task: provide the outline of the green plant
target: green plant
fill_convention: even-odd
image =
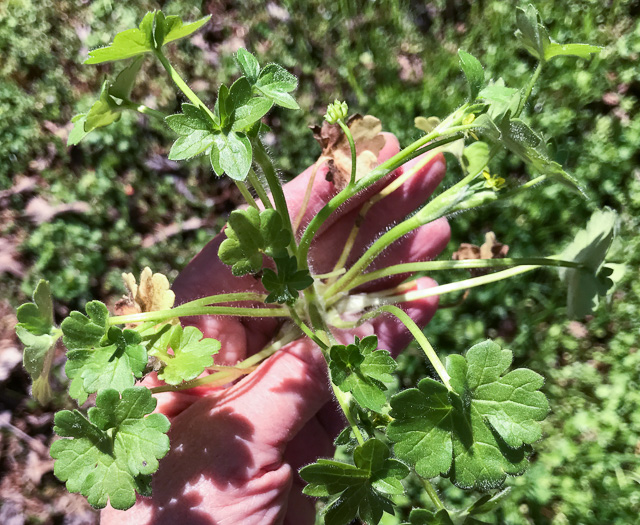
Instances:
[[[298,106],[291,94],[298,80],[278,64],[261,67],[253,55],[241,49],[236,58],[242,74],[230,87],[221,85],[214,108],[208,108],[182,79],[163,53],[163,45],[199,29],[207,19],[188,24],[159,12],[147,13],[139,27],[116,35],[113,45],[93,51],[88,63],[134,59],[112,82],[105,80],[99,98],[87,113],[76,116],[69,143],[76,144],[92,131],[116,122],[129,109],[164,121],[178,136],[168,158],[182,161],[206,152],[216,176],[229,175],[250,207],[232,213],[218,257],[237,275],[254,274],[269,294],[242,292],[206,297],[175,307],[166,279],[146,272],[140,284],[151,296],[137,303],[139,313],[111,316],[105,305],[95,300],[86,304],[86,313],[72,312],[57,329],[52,322],[48,282],[39,283],[32,302],[18,309],[18,333],[26,347],[25,366],[39,386],[33,393],[46,400],[47,365],[60,335],[68,350],[66,372],[71,381],[69,395],[83,405],[91,394],[98,394],[87,418],[79,412],[62,411],[56,417],[56,432],[64,438],[52,446],[57,473],[71,491],[82,492],[95,507],[130,508],[136,494],[149,495],[149,477],[157,468],[157,460],[167,452],[167,420],[150,414],[155,405],[150,394],[225,383],[249,366],[248,361],[219,372],[211,363],[221,344],[176,323],[179,318],[206,314],[283,318],[290,325],[283,338],[308,336],[322,349],[330,371],[334,393],[350,424],[340,438],[353,461],[321,460],[300,470],[309,495],[331,498],[324,515],[326,523],[347,523],[357,516],[369,522],[379,522],[383,511],[394,512],[391,497],[403,493],[401,481],[412,469],[420,478],[437,511],[417,510],[410,515],[410,522],[477,523],[475,516],[490,511],[503,495],[485,496],[462,511],[447,511],[428,479],[443,475],[459,488],[497,489],[508,475],[522,474],[548,408],[539,374],[525,368],[508,371],[513,355],[491,341],[473,346],[464,356],[452,355],[443,364],[418,326],[397,304],[492,283],[546,266],[558,268],[568,287],[569,314],[586,315],[621,275],[623,267],[605,259],[616,231],[616,213],[607,209],[595,212],[589,224],[564,251],[554,256],[407,263],[365,272],[376,257],[395,241],[435,219],[527,193],[540,183],[557,181],[580,192],[579,183],[547,154],[545,140],[520,117],[545,63],[556,56],[575,55],[584,59],[600,49],[592,45],[552,43],[533,7],[518,11],[519,42],[539,63],[523,89],[508,87],[502,79],[487,83],[480,61],[461,50],[460,63],[469,85],[469,100],[444,119],[417,119],[416,125],[425,133],[409,147],[372,169],[359,174],[357,145],[347,119],[348,106],[337,101],[327,112],[327,122],[338,125],[348,142],[351,164],[339,190],[297,237],[280,181],[260,136],[266,128],[260,119],[275,105],[295,110]],[[381,236],[347,269],[345,265],[359,233],[357,221],[332,273],[315,275],[307,254],[322,225],[347,201],[419,155],[445,150],[457,154],[464,177]],[[382,313],[393,315],[408,328],[426,355],[436,374],[387,400],[385,384],[396,364],[373,336],[342,346],[333,336],[332,328],[353,328]],[[179,114],[169,116],[129,99],[136,76],[146,55],[155,56],[189,101]],[[424,290],[406,291],[406,285],[367,295],[350,293],[362,285],[386,277],[444,270],[505,268],[507,269]],[[487,166],[504,150],[526,163],[537,176],[524,183],[490,175]],[[135,383],[156,369],[166,385],[147,389]],[[275,353],[283,341],[277,341],[251,358],[251,366]],[[247,301],[261,304],[257,307],[219,305]],[[146,456],[140,452],[143,436],[152,445]],[[133,301],[138,286],[128,282]],[[206,369],[216,372],[198,378]],[[251,186],[265,209],[253,197]],[[139,402],[145,409],[130,408]]]

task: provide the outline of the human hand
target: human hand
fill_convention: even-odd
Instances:
[[[158,409],[171,419],[170,439],[173,446],[153,478],[153,498],[139,498],[135,506],[124,513],[109,507],[102,512],[102,523],[162,524],[267,523],[314,523],[315,502],[300,493],[304,484],[297,474],[297,469],[321,456],[333,455],[332,441],[344,425],[332,404],[326,363],[319,349],[307,338],[290,343],[267,360],[256,371],[230,387],[221,389],[199,388],[183,393],[158,394]],[[350,258],[351,263],[390,224],[400,220],[425,201],[445,174],[444,157],[437,155],[394,192],[374,205],[366,216]],[[221,233],[207,245],[184,270],[173,285],[178,303],[213,294],[247,291],[263,292],[260,282],[251,276],[237,277],[217,257],[218,248],[225,236]],[[233,364],[259,351],[274,337],[281,323],[274,319],[236,318],[208,316],[191,321],[207,336],[218,339],[223,347],[216,359],[217,364]],[[413,160],[370,189],[351,199],[332,220],[327,222],[310,249],[310,265],[313,273],[321,274],[332,270],[361,207],[371,195],[406,170],[424,163],[424,159]],[[371,268],[432,259],[444,248],[449,238],[449,224],[443,219],[426,225],[397,242],[374,261]],[[393,318],[381,316],[351,331],[334,334],[344,343],[353,341],[353,336],[377,335],[380,346],[395,355],[412,340],[405,327]],[[326,165],[318,169],[302,223],[307,223],[336,192],[332,183],[325,181]],[[298,214],[313,169],[309,169],[284,187],[292,218]],[[437,308],[437,297],[400,305],[418,325],[425,326]],[[386,143],[378,158],[381,163],[399,150],[396,138],[385,133]],[[402,276],[368,284],[366,290],[391,287],[402,281]],[[435,284],[429,278],[416,280],[416,287],[425,288]]]

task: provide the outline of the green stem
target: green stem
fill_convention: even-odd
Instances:
[[[582,268],[583,264],[572,261],[568,261],[552,258],[534,258],[477,259],[420,262],[400,264],[384,268],[356,277],[351,284],[345,291],[371,281],[390,276],[406,273],[460,269],[488,268],[529,265],[559,267]]]
[[[204,297],[179,305],[180,308],[185,307],[206,306],[216,304],[231,302],[235,302],[252,301],[260,303],[264,303],[267,294],[259,294],[251,292],[240,292],[242,293],[218,294]]]
[[[252,140],[254,159],[261,168],[263,172],[275,203],[275,207],[282,217],[286,229],[290,232],[291,236],[290,248],[294,256],[297,254],[297,247],[288,208],[282,187],[275,171],[273,164],[260,139],[260,137]]]
[[[431,500],[439,511],[442,510],[446,510],[444,505],[430,481],[426,479],[420,477],[421,480],[426,492]]]
[[[396,306],[390,305],[385,305],[377,309],[362,316],[359,322],[359,325],[366,320],[376,316],[382,312],[388,312],[395,316],[406,326],[418,343],[426,355],[438,375],[449,391],[453,391],[450,382],[450,377],[443,364],[438,357],[435,351],[422,331],[406,312]]]
[[[335,396],[357,440],[360,445],[364,444],[364,439],[351,412],[349,405],[349,399],[346,393],[342,392],[332,381],[331,385]]]
[[[512,118],[518,118],[524,109],[526,103],[530,96],[534,86],[538,79],[542,69],[543,63],[544,62],[540,61],[537,66],[525,89],[519,105],[516,112]]]
[[[296,311],[294,307],[290,306],[289,311],[292,319],[297,326],[312,340],[324,351],[328,350],[328,346],[302,321]]]
[[[436,142],[432,144],[426,144],[444,135],[455,135],[455,139],[447,136],[447,143],[462,137],[457,133],[475,128],[474,124],[453,126],[443,131],[437,128],[432,132],[417,140],[409,146],[391,158],[379,165],[352,186],[348,186],[329,201],[316,215],[307,226],[300,241],[298,248],[299,252],[299,261],[306,261],[311,243],[316,233],[329,216],[334,212],[347,200],[376,182],[397,168],[420,154],[442,145],[445,141]]]
[[[169,62],[160,49],[154,51],[155,55],[161,63],[169,75],[172,80],[176,85],[192,103],[198,107],[202,107],[208,114],[212,120],[216,120],[213,114],[209,109],[191,89]]]
[[[356,179],[356,149],[353,137],[349,129],[344,122],[340,119],[338,123],[345,135],[349,144],[351,152],[351,158],[352,162],[350,179],[349,186],[354,186]]]
[[[158,119],[164,121],[166,115],[162,112],[158,110],[149,107],[143,104],[141,104],[128,100],[124,100],[120,106],[131,110],[136,111],[144,115],[150,116]]]
[[[247,317],[289,317],[289,311],[285,308],[250,308],[215,306],[205,306],[187,307],[181,306],[173,309],[110,317],[109,324],[112,325],[139,322],[152,321],[160,322],[179,317],[206,315],[221,315]]]
[[[474,173],[470,173],[453,186],[430,201],[413,216],[397,225],[378,238],[340,279],[330,286],[324,294],[325,298],[333,297],[331,305],[339,299],[338,294],[349,286],[352,281],[362,273],[381,252],[394,242],[410,232],[427,223],[443,216],[456,206],[464,195],[466,188],[483,170]],[[490,153],[490,159],[494,153],[494,147]]]
[[[253,169],[254,168],[250,168],[248,176],[249,181],[255,190],[265,209],[273,209],[273,206],[266,192],[262,183]]]
[[[426,289],[419,290],[415,290],[399,295],[390,296],[381,294],[368,294],[369,299],[377,299],[383,303],[398,303],[411,301],[441,295],[452,292],[465,290],[502,280],[540,268],[540,265],[528,265],[526,266],[520,266],[482,276],[459,281]]]
[[[242,181],[234,180],[234,181],[240,192],[243,196],[248,204],[256,209],[260,209],[247,187]]]

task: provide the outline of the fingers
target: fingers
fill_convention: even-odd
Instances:
[[[328,380],[323,355],[309,340],[298,340],[272,356],[247,378],[230,388],[200,399],[174,418],[169,436],[172,444],[171,451],[160,463],[160,468],[153,478],[153,500],[140,500],[128,513],[125,521],[133,521],[127,516],[135,516],[137,525],[144,523],[195,523],[198,516],[208,516],[216,522],[243,523],[270,523],[282,519],[293,478],[293,469],[283,458],[285,447],[329,399]],[[103,523],[115,522],[110,511],[104,511]]]
[[[301,236],[303,229],[310,221],[338,192],[334,184],[326,179],[329,168],[327,161],[309,167],[300,175],[284,186],[284,192],[293,222],[300,222],[301,226],[298,232]],[[339,220],[352,209],[361,205],[372,195],[392,179],[398,176],[399,172],[396,171],[363,192],[352,198],[343,205],[338,213],[333,214],[325,223],[322,230]],[[396,137],[390,133],[382,133],[386,141],[378,156],[378,163],[382,163],[399,152],[399,143]],[[306,206],[304,202],[308,183],[313,180],[312,187]],[[300,210],[303,210],[302,217],[297,221]]]
[[[446,169],[444,157],[439,154],[429,159],[424,155],[413,160],[398,170],[401,176],[406,173],[410,177],[394,191],[374,204],[366,213],[346,264],[347,268],[362,255],[371,243],[391,226],[403,220],[406,216],[425,203],[429,197],[444,177]],[[362,219],[359,215],[364,202],[360,202],[354,209],[342,215],[340,223],[329,228],[316,238],[310,250],[314,273],[326,273],[332,270],[356,222]],[[430,257],[436,256],[438,252],[433,252]],[[397,247],[393,245],[393,252]]]

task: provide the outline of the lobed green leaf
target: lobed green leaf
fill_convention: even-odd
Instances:
[[[221,244],[219,251],[219,256],[222,262],[231,266],[234,275],[241,275],[258,272],[263,266],[263,254],[273,258],[287,256],[287,247],[290,241],[290,233],[284,228],[284,224],[280,215],[276,210],[270,209],[260,212],[254,208],[249,208],[245,210],[235,210],[230,214],[227,227],[224,231],[227,237]]]
[[[39,280],[33,294],[33,302],[21,305],[17,310],[17,317],[16,334],[24,346],[23,364],[32,381],[32,394],[39,403],[43,404],[49,401],[51,397],[51,390],[49,382],[50,369],[57,341],[62,334],[54,325],[52,300],[49,282],[45,280]]]
[[[166,16],[160,11],[146,13],[138,28],[128,29],[117,34],[110,45],[90,51],[89,58],[83,63],[88,64],[95,64],[126,59],[151,52],[161,48],[165,44],[190,35],[199,29],[209,20],[210,16],[205,17],[192,23],[184,24],[179,16]]]
[[[116,509],[125,510],[134,505],[137,492],[143,495],[150,495],[149,475],[158,469],[158,461],[169,451],[169,441],[166,434],[169,428],[169,420],[163,414],[151,414],[156,406],[156,401],[147,388],[131,388],[123,391],[121,396],[116,390],[105,390],[99,393],[96,399],[96,406],[90,409],[86,418],[78,411],[63,411],[56,413],[54,431],[63,438],[54,442],[51,447],[51,456],[55,459],[54,474],[65,483],[69,492],[81,492],[95,508],[104,508],[108,502]]]
[[[298,292],[307,288],[313,284],[313,279],[310,275],[308,270],[297,270],[297,258],[285,256],[275,258],[277,273],[267,267],[263,272],[262,283],[266,290],[270,292],[265,301],[267,303],[275,303],[292,305],[296,302],[299,296]]]
[[[176,385],[184,381],[188,381],[197,377],[208,367],[213,364],[213,355],[219,352],[221,346],[219,341],[209,338],[203,338],[202,332],[193,326],[183,327],[179,325],[175,325],[164,331],[149,353],[163,362],[164,366],[158,373],[158,378],[169,384]],[[168,348],[172,350],[172,354],[168,353]]]
[[[533,56],[542,62],[547,61],[556,56],[576,56],[582,58],[589,58],[594,54],[599,53],[602,49],[601,47],[587,44],[558,44],[551,39],[546,29],[542,23],[537,9],[530,4],[524,8],[517,7],[516,12],[516,22],[518,29],[516,32],[516,36],[523,47]]]
[[[328,525],[346,525],[358,516],[365,522],[374,524],[379,522],[384,511],[394,515],[393,504],[386,496],[402,494],[404,490],[400,480],[408,475],[409,469],[402,463],[390,457],[389,448],[379,439],[370,439],[355,449],[353,453],[354,465],[337,461],[320,459],[315,463],[302,468],[299,475],[309,484],[302,490],[305,494],[318,497],[332,496],[336,498],[325,509],[324,521]]]
[[[578,232],[573,240],[559,255],[559,259],[574,261],[582,264],[585,268],[561,268],[560,277],[567,285],[568,290],[567,301],[568,316],[572,318],[582,318],[592,313],[599,303],[599,297],[606,296],[616,283],[624,274],[624,265],[617,265],[605,262],[608,251],[617,233],[618,227],[618,215],[608,207],[593,213],[586,227]]]
[[[332,382],[344,392],[350,392],[361,407],[380,413],[387,402],[385,394],[386,387],[383,382],[392,380],[392,374],[397,365],[387,350],[377,350],[378,339],[373,335],[360,340],[357,336],[354,343],[349,345],[334,345],[329,349],[330,360],[329,365]]]
[[[299,109],[299,106],[295,100],[289,93],[297,88],[298,81],[296,77],[277,64],[268,64],[260,73],[255,86],[263,95],[271,99],[277,105],[290,109]]]
[[[491,341],[486,341],[472,347],[465,356],[453,355],[448,358],[446,366],[451,378],[452,391],[448,391],[444,385],[431,379],[423,379],[416,388],[402,391],[391,399],[393,421],[387,428],[388,436],[395,444],[394,449],[396,456],[412,465],[420,476],[430,478],[440,475],[448,476],[453,483],[462,488],[488,489],[500,486],[507,475],[518,475],[524,471],[531,444],[541,438],[540,422],[548,412],[548,401],[539,390],[543,383],[542,377],[531,370],[519,369],[506,373],[512,361],[512,354]]]
[[[87,316],[77,311],[72,312],[62,323],[63,342],[68,349],[65,373],[71,380],[69,394],[81,404],[85,402],[89,394],[110,388],[120,391],[133,386],[136,378],[140,378],[147,364],[147,353],[141,342],[140,334],[132,330],[122,330],[116,327],[108,327],[108,311],[105,305],[96,300],[86,304]]]

